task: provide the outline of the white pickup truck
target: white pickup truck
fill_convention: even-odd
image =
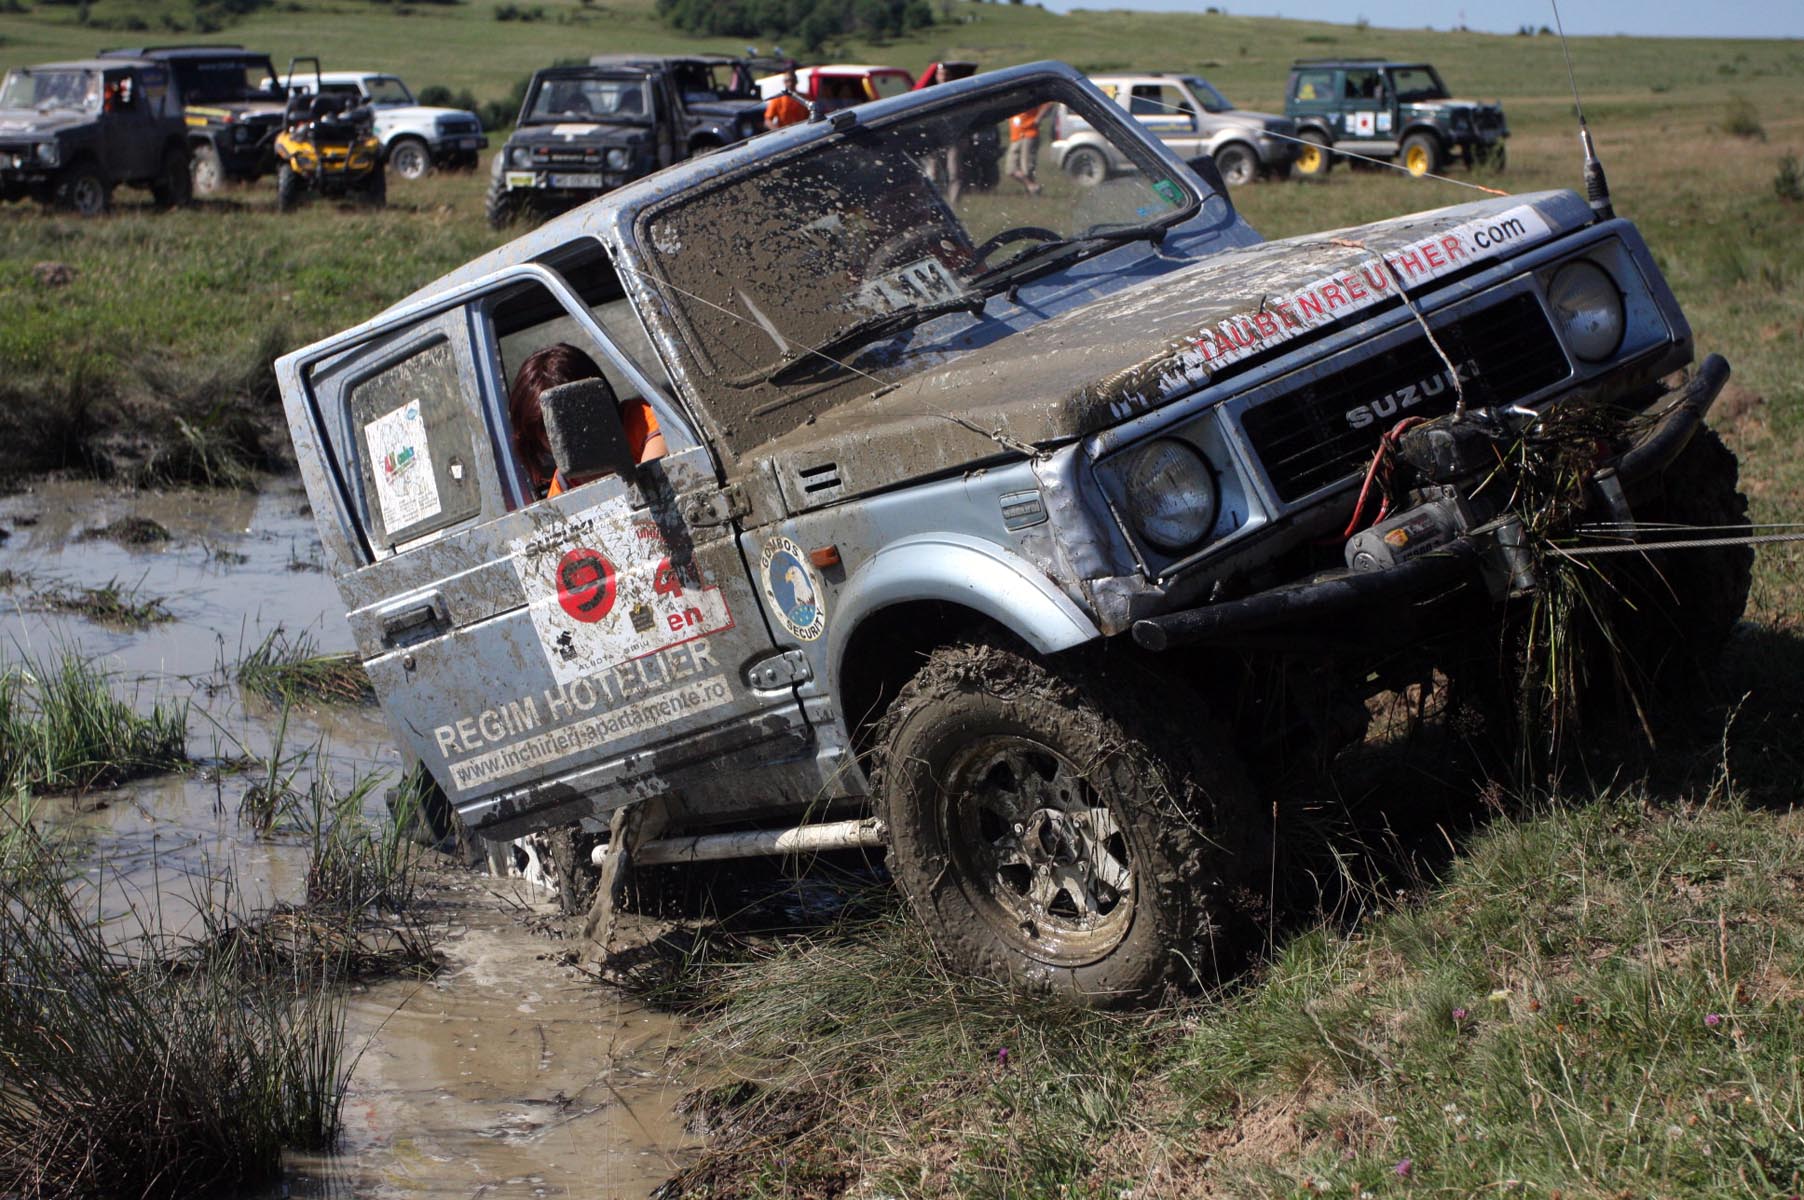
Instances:
[[[388,169],[406,180],[420,179],[436,167],[469,168],[476,166],[479,152],[489,145],[478,117],[469,111],[419,105],[405,83],[395,75],[367,71],[324,72],[319,85],[324,93],[350,95],[371,108],[375,117],[375,133],[382,144]],[[312,92],[313,80],[293,80],[295,89]]]

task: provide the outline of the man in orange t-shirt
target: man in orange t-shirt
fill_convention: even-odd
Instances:
[[[1039,153],[1040,120],[1048,105],[1043,103],[1010,118],[1010,144],[1008,154],[1008,176],[1022,182],[1029,195],[1038,195],[1042,189],[1036,178],[1037,161]]]
[[[764,126],[766,130],[773,130],[805,121],[809,114],[807,106],[791,94],[798,92],[798,81],[795,68],[791,66],[785,73],[783,81],[784,90],[769,101],[765,109]]]

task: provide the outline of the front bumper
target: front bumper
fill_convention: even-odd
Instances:
[[[1312,627],[1319,632],[1358,615],[1375,611],[1395,612],[1479,581],[1488,556],[1495,554],[1494,544],[1468,533],[1433,551],[1381,571],[1338,571],[1307,582],[1275,588],[1246,597],[1141,619],[1132,626],[1135,642],[1150,650],[1161,651],[1186,645],[1279,639]],[[1719,355],[1710,355],[1640,442],[1599,468],[1594,477],[1620,486],[1622,495],[1629,501],[1656,488],[1661,475],[1688,445],[1730,375],[1729,364]]]
[[[486,136],[461,134],[434,139],[429,144],[429,152],[435,164],[477,153],[488,148],[489,140]]]

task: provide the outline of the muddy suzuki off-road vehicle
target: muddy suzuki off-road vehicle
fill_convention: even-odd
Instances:
[[[1454,99],[1432,65],[1372,60],[1300,59],[1292,67],[1287,89],[1286,115],[1294,119],[1303,142],[1295,169],[1304,177],[1324,175],[1334,164],[1327,147],[1339,147],[1369,158],[1396,159],[1414,176],[1437,173],[1457,154],[1468,168],[1478,163],[1503,168],[1508,127],[1500,104]]]
[[[170,93],[168,70],[149,61],[108,60],[48,64],[11,70],[0,83],[0,200],[33,199],[90,217],[107,211],[113,189],[120,183],[150,188],[159,206],[183,205],[190,199],[188,153],[180,110]]]
[[[1273,867],[1250,771],[1297,731],[1331,742],[1368,695],[1430,670],[1489,683],[1508,675],[1521,619],[1596,524],[1622,542],[1629,521],[1731,527],[1743,521],[1733,459],[1700,420],[1727,375],[1720,358],[1668,385],[1693,356],[1688,325],[1634,226],[1564,190],[1488,200],[1325,234],[1263,243],[1201,161],[1194,171],[1070,68],[1050,62],[998,71],[796,125],[629,185],[454,272],[367,323],[280,359],[277,370],[301,467],[356,641],[397,737],[470,831],[499,841],[548,830],[559,869],[672,862],[883,844],[899,886],[960,967],[1107,1003],[1209,972]],[[1053,176],[1038,197],[999,194],[950,208],[921,164],[1043,102],[1067,106],[1133,166],[1084,189]],[[1746,599],[1747,550],[1700,552],[1660,580],[1623,568],[1617,642],[1672,651],[1639,661],[1655,689],[1721,646]],[[605,376],[541,393],[545,435],[508,427],[508,390],[525,357],[554,342],[584,349]],[[618,413],[653,409],[668,450],[638,464]],[[552,464],[578,485],[546,499],[532,483]]]
[[[762,129],[763,104],[752,78],[752,61],[710,56],[651,58],[640,56],[595,56],[587,66],[542,69],[533,76],[515,130],[495,158],[486,203],[487,218],[494,228],[504,228],[522,213],[547,214],[562,212],[671,163],[748,138]]]
[[[173,74],[176,94],[188,128],[193,193],[204,196],[214,195],[230,181],[251,181],[277,170],[274,142],[281,129],[286,96],[268,56],[236,46],[157,46],[102,51],[101,58],[142,58],[163,65]]]

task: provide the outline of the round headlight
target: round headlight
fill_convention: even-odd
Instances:
[[[512,166],[519,167],[526,167],[531,165],[531,148],[526,146],[515,146],[509,152],[509,161]]]
[[[1569,347],[1576,356],[1587,361],[1600,361],[1614,354],[1623,339],[1626,321],[1622,293],[1608,273],[1592,261],[1578,260],[1562,266],[1554,275],[1548,289],[1548,300]]]
[[[629,159],[628,152],[623,148],[609,148],[606,153],[605,163],[607,168],[613,170],[623,170],[627,167]]]
[[[1122,475],[1130,517],[1139,534],[1156,547],[1171,552],[1185,551],[1203,540],[1215,524],[1217,509],[1217,486],[1214,474],[1202,456],[1188,445],[1173,439],[1159,439],[1134,452]]]
[[[60,163],[60,145],[54,141],[47,141],[38,144],[36,150],[38,161],[43,165],[49,167],[57,167]]]

